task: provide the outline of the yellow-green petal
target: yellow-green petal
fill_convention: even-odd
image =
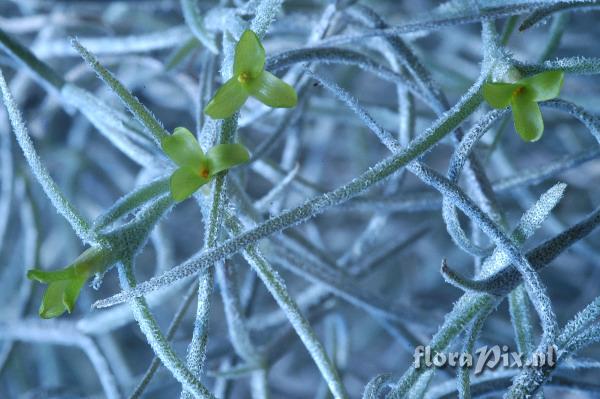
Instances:
[[[209,163],[210,176],[212,176],[224,170],[229,169],[237,165],[247,162],[249,159],[249,154],[246,148],[242,144],[224,144],[216,145],[207,152],[207,156]]]
[[[515,97],[512,103],[512,109],[515,129],[522,138],[524,140],[530,142],[536,141],[540,139],[543,133],[544,127],[543,121],[540,109],[537,103],[528,99],[523,96],[515,96]]]
[[[564,71],[546,71],[520,80],[519,83],[524,85],[531,90],[531,99],[535,101],[544,101],[556,98],[559,94],[564,81]]]
[[[210,178],[205,178],[199,175],[199,170],[189,167],[181,167],[172,174],[170,180],[170,188],[171,194],[174,200],[179,202],[188,198],[202,186],[208,182]]]
[[[47,271],[39,269],[32,269],[27,272],[27,278],[31,280],[35,280],[42,283],[50,283],[52,282],[68,280],[75,277],[75,270],[71,266],[66,268],[52,271]]]
[[[51,282],[48,286],[44,294],[39,310],[40,317],[47,319],[57,317],[63,314],[67,309],[63,301],[64,292],[70,280],[64,280],[62,281]]]
[[[296,106],[297,102],[297,95],[294,88],[272,74],[264,70],[263,73],[257,78],[248,83],[248,92],[254,97],[266,105],[275,108],[290,108]]]
[[[180,166],[198,166],[204,160],[204,154],[194,135],[187,129],[182,127],[181,127],[177,127],[172,135],[166,137],[161,140],[161,147],[170,159]]]
[[[73,311],[76,302],[81,290],[85,284],[88,279],[89,275],[82,275],[68,281],[63,294],[62,301],[67,311],[70,313]]]
[[[231,116],[242,107],[248,97],[248,92],[238,80],[234,77],[221,86],[205,108],[204,112],[212,118],[215,119],[224,119]]]
[[[234,78],[237,78],[240,74],[244,73],[248,74],[250,78],[254,78],[260,75],[264,68],[265,62],[265,49],[256,34],[251,30],[245,30],[236,46],[234,60],[233,70]]]
[[[506,108],[510,103],[514,92],[519,86],[515,84],[509,83],[501,83],[491,82],[489,83],[485,83],[483,87],[483,96],[487,103],[488,102],[491,107],[498,109]]]

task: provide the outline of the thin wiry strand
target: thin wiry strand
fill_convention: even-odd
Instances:
[[[33,174],[56,210],[59,213],[67,220],[77,235],[86,243],[96,243],[97,237],[91,232],[89,223],[80,215],[78,210],[69,202],[53,179],[34,148],[33,144],[20,112],[15,102],[4,78],[2,71],[0,71],[0,88],[2,92],[4,101],[14,133]]]
[[[524,31],[536,25],[553,14],[558,12],[571,11],[569,12],[580,11],[593,10],[600,6],[600,2],[593,0],[580,0],[576,1],[559,1],[555,4],[536,10],[524,19],[519,26],[519,31]]]
[[[252,21],[250,27],[259,37],[263,37],[280,12],[283,4],[283,0],[260,0],[256,6],[254,19]]]
[[[236,352],[244,361],[247,364],[255,369],[251,375],[251,389],[253,398],[260,399],[268,397],[268,386],[266,382],[267,367],[263,356],[252,341],[248,327],[243,312],[238,293],[238,289],[234,279],[230,264],[221,262],[216,265],[216,273],[224,306],[226,319],[228,326],[229,338]]]
[[[482,313],[475,318],[469,328],[465,332],[465,337],[462,349],[462,353],[472,354],[475,344],[489,314]],[[457,387],[459,399],[471,399],[471,381],[468,367],[459,367],[457,374]]]
[[[481,397],[500,394],[507,389],[515,376],[515,370],[500,370],[486,373],[482,376],[472,380],[471,385],[471,390],[472,394]],[[552,380],[546,382],[545,386],[556,388],[569,391],[593,394],[600,392],[600,387],[596,384],[577,381],[565,376],[554,376]],[[437,389],[431,391],[427,396],[428,399],[450,399],[455,398],[457,394],[456,387],[448,386],[445,384]]]
[[[270,328],[279,327],[287,323],[288,319],[285,313],[279,308],[273,311],[257,313],[252,316],[248,321],[248,327],[253,331],[263,331]],[[325,302],[323,299],[323,289],[319,286],[313,286],[297,294],[295,298],[296,303],[301,312],[304,314],[317,306],[322,306]]]
[[[133,220],[119,227],[109,231],[103,235],[111,244],[113,250],[121,259],[125,257],[131,257],[137,255],[144,247],[152,230],[161,218],[162,218],[172,209],[173,203],[171,196],[167,194],[157,198],[144,206],[135,216]]]
[[[165,223],[164,220],[156,224],[156,225],[151,234],[150,238],[154,249],[156,253],[156,268],[157,272],[166,270],[174,264],[175,249],[165,230]]]
[[[196,0],[181,0],[181,9],[187,25],[192,32],[195,38],[214,54],[218,54],[218,51],[215,39],[206,29],[203,18],[198,8],[199,2]],[[181,40],[179,37],[178,44]]]
[[[351,200],[331,210],[332,213],[363,212],[381,212],[386,211],[390,214],[403,212],[407,213],[418,212],[428,212],[440,210],[442,201],[438,193],[417,193],[412,195],[395,196],[390,198],[379,198],[359,197]]]
[[[530,305],[525,289],[520,285],[509,294],[509,308],[515,334],[515,340],[517,344],[517,349],[526,356],[529,356],[534,349],[534,335],[533,326],[531,322],[531,316],[529,311]]]
[[[509,16],[527,13],[535,9],[541,5],[540,3],[534,3],[529,5],[525,4],[521,5],[502,7],[492,7],[478,13],[471,12],[466,15],[458,15],[447,17],[441,17],[409,23],[384,29],[371,29],[359,34],[353,35],[340,35],[318,41],[319,46],[337,46],[341,44],[349,44],[355,42],[361,42],[369,38],[381,36],[393,36],[402,35],[419,32],[426,32],[428,33],[453,26],[476,23],[487,20],[498,19]]]
[[[596,369],[600,367],[600,363],[596,360],[587,358],[579,357],[571,357],[565,359],[560,366],[561,368],[570,370],[587,369]]]
[[[534,268],[538,270],[544,267],[561,253],[578,241],[585,237],[598,227],[600,220],[600,209],[597,209],[580,222],[570,227],[558,235],[546,241],[527,253],[527,257]],[[506,267],[509,263],[506,256],[503,254],[495,257],[495,262],[501,262],[502,266],[500,269],[487,267],[482,270],[488,272],[482,275],[486,277],[479,280],[466,281],[468,279],[462,278],[471,290],[489,293],[493,293],[499,295],[505,294],[516,287],[521,281],[518,271],[512,268]],[[492,266],[494,262],[488,262],[488,265]],[[490,258],[494,259],[494,253]]]
[[[198,283],[193,283],[188,290],[176,312],[168,328],[165,338],[168,341],[172,340],[180,325],[184,318],[186,312],[197,294],[198,287]],[[161,361],[159,357],[155,355],[139,383],[138,384],[129,396],[129,399],[136,399],[140,398],[150,383],[161,364]]]
[[[302,261],[299,257],[297,253],[289,253],[288,251],[278,250],[274,248],[276,262],[285,268],[315,283],[324,285],[330,291],[353,304],[369,312],[384,318],[397,321],[400,320],[406,320],[414,318],[418,312],[414,307],[409,307],[405,305],[391,304],[371,293],[361,290],[359,284],[349,276],[344,275],[341,271],[327,270],[314,264],[307,259]]]
[[[595,343],[600,342],[600,324],[597,323],[592,325],[588,328],[572,338],[564,345],[566,353],[562,353],[563,356],[575,353],[580,350],[590,345]]]
[[[202,272],[198,278],[198,302],[193,334],[188,349],[186,362],[190,368],[197,376],[201,376],[205,361],[208,339],[208,324],[211,308],[211,298],[214,282],[214,265]],[[212,185],[210,196],[206,199],[200,196],[196,197],[201,208],[205,224],[204,248],[209,249],[216,246],[220,227],[223,220],[224,211],[228,204],[228,199],[226,195],[226,184],[227,172],[219,174]],[[232,143],[236,136],[238,115],[237,114],[219,123],[218,127],[217,140],[219,144]],[[182,391],[181,399],[188,397],[188,392]]]
[[[347,330],[347,326],[342,316],[337,315],[333,315],[324,319],[325,339],[325,345],[326,349],[342,376],[346,367],[348,358],[349,345]],[[316,396],[317,399],[322,399],[327,398],[329,394],[325,383],[321,382],[317,391]]]
[[[335,95],[335,97],[348,106],[360,119],[369,129],[373,131],[384,145],[393,153],[398,153],[402,148],[402,147],[391,133],[382,128],[360,105],[357,99],[350,94],[335,83],[324,78],[313,72],[309,69],[306,69],[306,73],[326,88]]]
[[[377,399],[381,397],[382,391],[387,390],[387,386],[393,381],[393,376],[388,373],[384,374],[381,374],[374,377],[367,383],[364,389],[362,399]]]
[[[23,236],[22,254],[23,263],[29,265],[35,265],[39,263],[40,243],[38,226],[36,224],[34,210],[30,197],[27,195],[23,179],[16,181],[15,193],[17,201],[22,205],[19,214],[21,225],[24,231]],[[11,308],[10,317],[15,319],[25,317],[27,306],[32,294],[31,286],[25,282],[21,282],[19,289],[12,301]],[[11,340],[5,340],[0,352],[0,374],[5,369],[12,355],[15,348],[15,342]],[[5,275],[3,279],[4,283],[8,286],[14,286],[16,282],[12,281]]]
[[[186,363],[195,377],[200,378],[205,363],[208,340],[208,318],[210,314],[211,306],[211,296],[214,285],[213,281],[214,275],[211,269],[207,269],[198,276],[197,283],[193,285],[197,293],[197,307],[192,338],[188,347],[186,357]],[[192,391],[183,388],[180,398],[190,398]]]
[[[252,342],[244,317],[238,293],[238,288],[236,283],[233,279],[233,273],[231,269],[235,267],[229,262],[225,263],[218,263],[216,269],[217,280],[220,288],[227,322],[229,326],[228,330],[230,335],[230,340],[237,354],[248,364],[259,368],[263,366],[262,356]]]
[[[149,344],[165,366],[170,371],[174,378],[178,380],[186,390],[193,393],[196,398],[206,398],[213,399],[215,398],[185,365],[174,351],[166,338],[162,333],[159,327],[149,309],[146,302],[143,298],[135,298],[129,303],[135,319],[139,325],[140,329],[145,336]],[[134,263],[129,260],[125,260],[123,264],[119,265],[119,277],[121,285],[126,289],[135,285],[135,280],[132,269]]]
[[[205,134],[204,127],[213,124],[208,121],[209,118],[204,114],[204,109],[210,100],[215,87],[214,78],[216,71],[216,56],[206,51],[202,56],[201,65],[201,71],[199,78],[198,89],[198,93],[195,98],[196,100],[195,115],[196,129],[196,136],[202,148],[207,150],[214,141],[213,138],[210,134]]]
[[[92,53],[91,53],[75,39],[72,39],[72,45],[82,57],[97,74],[99,78],[103,80],[115,93],[120,98],[123,103],[138,120],[148,131],[152,136],[157,144],[160,143],[161,139],[169,135],[162,125],[142,103],[121,83],[106,69],[102,66]]]
[[[558,99],[542,102],[543,106],[555,109],[568,114],[575,118],[585,126],[596,140],[600,144],[600,119],[596,116],[590,113],[582,107],[567,101]]]
[[[1,168],[0,177],[0,252],[4,244],[4,239],[9,220],[9,213],[11,208],[13,196],[14,166],[11,148],[11,143],[9,131],[5,127],[4,121],[0,121],[0,164]],[[3,112],[0,118],[4,119]]]
[[[155,198],[160,196],[164,196],[167,192],[169,187],[167,178],[160,178],[143,185],[127,194],[119,199],[108,209],[94,220],[93,226],[96,231],[100,231],[124,216],[136,210]]]
[[[398,37],[386,37],[386,39],[392,49],[393,53],[396,57],[396,61],[406,68],[426,96],[433,104],[432,108],[439,114],[445,111],[448,107],[448,101],[436,82],[432,79],[431,75],[416,55],[402,39]],[[359,5],[348,11],[351,15],[355,15],[360,19],[365,20],[362,22],[370,28],[385,29],[389,26],[372,10],[366,6]]]
[[[286,315],[319,369],[323,377],[326,381],[332,394],[337,398],[343,399],[349,397],[335,367],[332,363],[307,320],[302,315],[296,303],[290,296],[283,281],[279,275],[256,248],[251,244],[243,254],[245,259],[253,268],[259,276],[261,280],[278,304],[284,311]],[[240,223],[232,218],[228,218],[226,222],[228,223],[228,227],[233,234],[238,234],[241,229]]]
[[[444,323],[430,341],[428,345],[431,349],[432,353],[443,351],[449,344],[468,324],[477,314],[490,311],[495,305],[495,301],[490,296],[484,295],[465,295],[457,302],[456,302],[452,311],[446,315]],[[410,367],[394,386],[388,396],[396,398],[402,398],[411,388],[416,382],[420,376],[429,369],[425,367]]]
[[[155,157],[148,149],[134,141],[135,139],[130,131],[122,122],[118,120],[113,110],[90,93],[78,88],[71,84],[65,84],[61,91],[62,96],[66,104],[75,107],[114,145],[131,159],[142,166],[151,165]]]
[[[295,64],[310,62],[316,64],[335,64],[354,65],[366,71],[371,72],[382,79],[403,87],[424,101],[429,100],[411,78],[401,73],[395,72],[380,64],[360,52],[348,49],[332,47],[307,47],[309,48],[296,49],[273,55],[266,59],[266,67],[275,71],[286,68]]]
[[[205,363],[208,340],[208,326],[212,303],[212,295],[214,288],[214,269],[215,265],[213,264],[201,272],[197,278],[197,306],[192,337],[187,349],[186,364],[199,379],[202,374]],[[209,205],[202,204],[203,211],[206,222],[205,226],[205,247],[209,248],[213,247],[216,240],[219,225],[222,220],[222,215],[220,210],[224,180],[222,177],[213,184]],[[180,397],[183,399],[190,397],[190,392],[183,390]]]
[[[225,369],[217,370],[208,370],[207,375],[224,379],[235,379],[244,378],[250,376],[254,372],[258,370],[257,367],[252,365],[242,364]]]
[[[100,335],[112,332],[135,321],[131,312],[127,304],[114,307],[103,312],[96,313],[92,313],[84,317],[77,321],[77,328],[84,333],[92,335]],[[186,285],[187,281],[182,281],[168,287],[167,289],[149,294],[145,298],[147,303],[150,308],[155,308],[169,300],[180,295],[181,288]]]
[[[275,147],[289,131],[289,129],[296,129],[303,114],[306,109],[307,102],[303,96],[307,90],[306,89],[299,93],[300,98],[299,103],[295,109],[289,111],[285,110],[279,122],[269,137],[256,146],[251,156],[249,163],[253,163],[262,159],[266,159],[273,151]]]
[[[256,201],[255,205],[258,210],[264,210],[269,207],[274,200],[283,195],[296,176],[299,170],[299,164],[295,164],[297,165],[291,170],[287,176],[286,176],[263,197]]]
[[[32,52],[20,43],[8,35],[0,28],[0,47],[21,65],[25,66],[26,68],[41,85],[49,89],[49,91],[59,91],[65,83],[65,80],[49,67],[38,59]]]
[[[585,150],[579,153],[565,156],[556,160],[549,161],[542,165],[536,167],[521,169],[513,175],[501,178],[494,182],[493,185],[495,191],[506,191],[521,187],[527,187],[536,185],[571,169],[575,168],[586,162],[597,159],[600,155],[600,149],[593,149],[589,150]]]
[[[506,114],[507,110],[495,110],[487,114],[465,135],[456,148],[450,160],[447,176],[450,181],[457,183],[461,172],[465,165],[469,160],[475,146],[480,139],[491,127],[494,122]],[[442,214],[449,233],[457,245],[468,253],[475,256],[488,256],[491,252],[492,248],[483,248],[477,245],[470,240],[460,225],[456,208],[447,197],[444,197],[442,208]]]
[[[141,35],[137,35],[121,37],[82,37],[78,39],[85,48],[97,55],[111,55],[149,52],[173,47],[191,36],[187,27],[181,26],[177,26],[158,32],[154,32]],[[34,52],[37,56],[45,59],[54,57],[77,56],[78,52],[74,49],[68,40],[60,40],[56,41],[47,41],[42,45],[34,47]]]
[[[422,375],[419,378],[410,391],[407,395],[407,399],[418,399],[423,398],[433,378],[435,373],[435,369],[429,369]]]
[[[277,241],[283,247],[288,251],[281,251],[281,256],[275,255],[275,259],[286,268],[310,281],[314,281],[320,284],[304,290],[298,297],[298,304],[303,308],[320,306],[326,303],[326,299],[334,295],[346,300],[369,313],[382,327],[403,344],[407,344],[407,349],[411,350],[415,343],[420,344],[419,340],[404,327],[404,323],[399,321],[404,313],[413,314],[416,309],[403,306],[397,307],[396,312],[389,312],[389,305],[384,304],[375,296],[361,290],[356,283],[352,283],[352,279],[347,276],[340,271],[335,272],[339,267],[334,260],[319,260],[311,253],[290,247],[290,243],[285,240]],[[363,277],[373,270],[372,265],[380,260],[376,258],[367,260],[362,263],[353,265],[352,276]],[[272,323],[281,324],[283,316],[282,312],[277,312],[259,323],[255,323],[255,328],[266,328]],[[406,246],[424,232],[420,232],[379,256],[386,256],[399,249]],[[331,270],[325,270],[325,268],[336,268]]]
[[[504,395],[504,398],[527,398],[539,390],[542,385],[555,369],[555,364],[546,364],[538,368],[524,368],[514,379],[511,386]],[[561,347],[555,348],[558,353],[556,364],[560,364],[563,358],[576,353],[587,346],[600,342],[600,324],[594,324],[581,333],[573,337]]]
[[[511,162],[507,157],[506,150],[500,146],[496,151],[496,156],[493,162],[497,163],[499,168],[506,170],[507,173],[518,174],[517,169],[512,166]],[[517,201],[518,201],[520,205],[525,207],[529,204],[536,201],[537,194],[533,194],[534,187],[526,187],[521,186],[516,192]],[[549,215],[545,225],[552,234],[556,234],[566,229],[569,226],[561,220],[555,213]],[[584,243],[575,247],[574,250],[583,255],[588,256],[594,253],[594,250]],[[551,170],[553,165],[549,165],[549,169]]]
[[[574,316],[575,317],[566,324],[557,340],[557,345],[564,345],[574,336],[590,324],[596,321],[596,320],[600,315],[600,297],[599,296]]]
[[[25,320],[19,321],[11,321],[0,324],[0,336],[4,339],[10,339],[32,343],[47,343],[59,345],[77,346],[84,352],[91,362],[100,381],[106,397],[110,399],[117,399],[121,397],[113,374],[105,357],[92,339],[76,330],[73,323],[64,321],[44,322],[37,320]]]
[[[566,187],[564,183],[558,183],[540,197],[536,203],[524,213],[512,234],[512,240],[520,246],[540,227],[542,223],[562,198]],[[470,289],[481,291],[481,285],[463,278],[450,269],[445,261],[442,265],[442,273],[451,284],[455,284],[461,288]],[[500,253],[502,250],[496,249],[487,262],[501,257]],[[498,268],[501,265],[495,261],[494,267]],[[484,265],[484,270],[489,270]]]
[[[547,43],[543,51],[539,57],[540,62],[544,61],[550,58],[550,56],[556,52],[559,47],[560,43],[563,38],[565,32],[568,27],[569,17],[568,13],[560,13],[553,18],[552,24],[550,30],[550,38]]]
[[[517,68],[527,74],[534,74],[551,70],[561,70],[567,73],[582,75],[595,75],[600,73],[600,58],[594,57],[574,56],[545,61],[539,64],[517,63]]]

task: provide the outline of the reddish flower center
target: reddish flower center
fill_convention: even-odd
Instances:
[[[524,86],[520,86],[516,88],[513,92],[513,96],[515,96],[519,95],[524,91],[525,87]]]
[[[200,176],[204,178],[208,178],[209,176],[209,171],[207,167],[202,167],[200,170]]]

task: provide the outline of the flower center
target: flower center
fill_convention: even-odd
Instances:
[[[516,96],[521,94],[524,90],[525,89],[524,86],[520,86],[516,88],[513,92],[513,96]]]
[[[207,167],[202,167],[200,170],[200,176],[204,178],[208,178],[209,176],[209,171]]]
[[[250,74],[247,72],[242,72],[238,77],[238,81],[241,83],[247,83],[251,78]]]

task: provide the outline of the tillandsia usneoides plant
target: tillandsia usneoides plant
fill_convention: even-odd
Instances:
[[[449,0],[445,1],[357,0],[5,0],[0,2],[0,281],[0,398],[256,398],[600,398],[600,278],[598,232],[600,217],[600,56],[597,0]]]

